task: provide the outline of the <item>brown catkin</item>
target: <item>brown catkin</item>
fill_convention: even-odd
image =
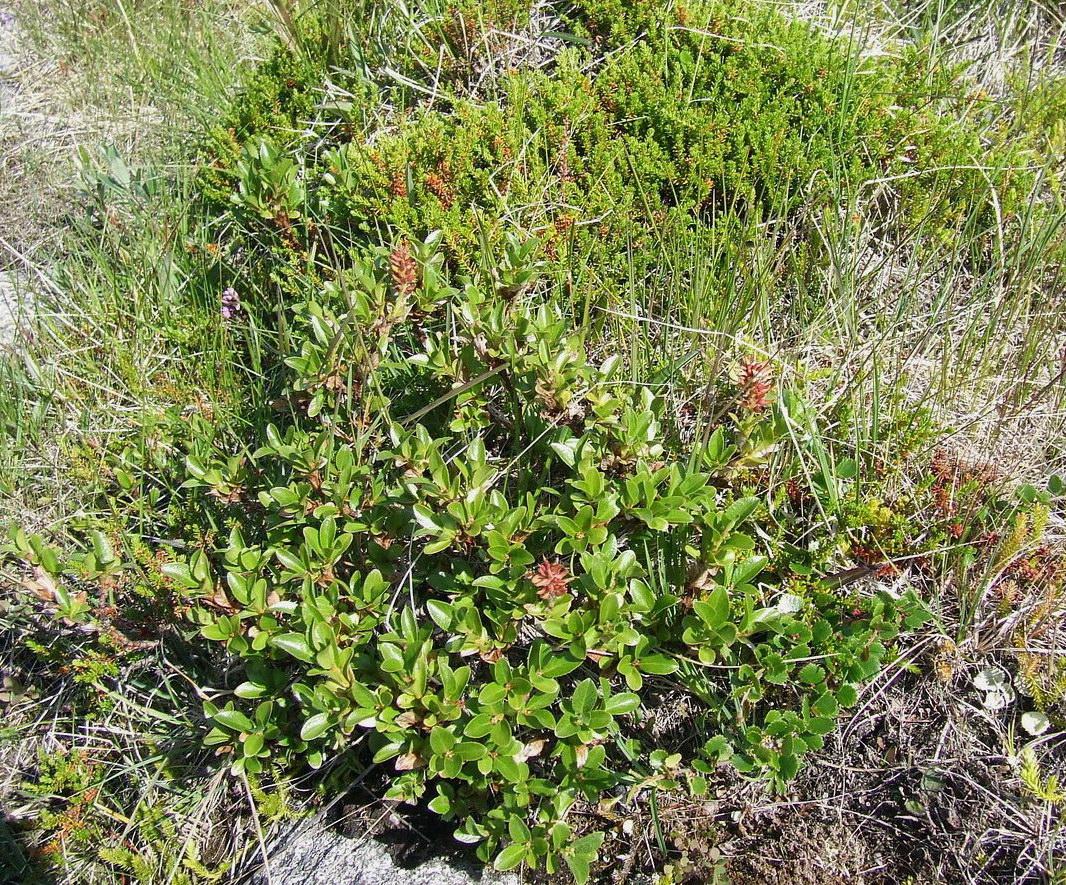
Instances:
[[[418,286],[418,265],[411,252],[409,245],[405,242],[394,248],[389,257],[389,262],[393,287],[398,296],[405,297],[413,293]]]

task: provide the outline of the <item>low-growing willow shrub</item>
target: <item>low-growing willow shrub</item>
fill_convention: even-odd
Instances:
[[[744,361],[729,387],[729,418],[705,415],[683,458],[657,390],[629,382],[617,355],[592,360],[581,334],[533,295],[536,242],[513,239],[490,273],[449,282],[434,235],[424,245],[366,252],[316,296],[294,307],[288,400],[298,415],[246,458],[189,459],[189,485],[227,504],[233,528],[224,544],[163,568],[192,600],[203,639],[221,643],[240,666],[243,680],[204,706],[213,726],[206,740],[230,755],[233,769],[256,773],[268,765],[385,765],[392,771],[388,798],[426,802],[500,868],[564,861],[584,880],[603,834],[574,839],[566,814],[575,801],[650,786],[702,790],[720,762],[780,786],[796,774],[804,752],[821,747],[840,709],[856,702],[858,685],[878,672],[897,633],[924,620],[920,600],[881,592],[858,601],[809,577],[799,535],[831,537],[815,499],[840,497],[852,469],[828,470],[808,491],[809,498],[775,534],[760,480],[803,403],[773,387],[768,366]],[[667,690],[688,696],[693,711],[685,753],[650,742],[643,720],[663,705]]]

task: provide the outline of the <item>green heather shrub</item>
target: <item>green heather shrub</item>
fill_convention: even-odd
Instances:
[[[275,64],[237,104],[229,130],[220,130],[212,144],[211,192],[263,243],[329,262],[353,244],[380,242],[394,232],[418,238],[441,229],[452,262],[469,271],[485,238],[497,244],[508,227],[541,232],[548,256],[562,267],[596,265],[598,277],[620,279],[651,272],[648,245],[726,215],[758,222],[781,217],[800,227],[855,195],[838,191],[840,181],[893,222],[888,237],[919,225],[931,245],[966,221],[979,241],[990,242],[1000,221],[1026,208],[1032,176],[1021,148],[983,144],[976,128],[945,114],[949,95],[958,93],[959,70],[927,70],[918,48],[903,49],[899,58],[861,59],[854,47],[760,4],[612,4],[589,0],[560,15],[579,45],[560,51],[549,68],[513,70],[494,77],[488,95],[446,89],[429,104],[397,98],[394,81],[370,64],[322,72],[318,91],[305,66]],[[460,13],[452,9],[430,19],[423,39],[451,58],[439,30]],[[281,199],[277,156],[301,186]],[[789,257],[802,273],[806,250]],[[263,181],[278,200],[262,203]],[[342,103],[325,98],[338,91],[349,96]]]

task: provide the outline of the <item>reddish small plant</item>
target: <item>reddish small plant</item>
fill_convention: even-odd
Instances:
[[[409,196],[406,174],[404,170],[394,169],[390,175],[389,191],[394,198],[405,199]]]

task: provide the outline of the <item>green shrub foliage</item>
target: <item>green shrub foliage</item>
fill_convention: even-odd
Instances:
[[[768,381],[740,381],[726,401],[732,411],[686,459],[671,453],[662,397],[651,387],[628,383],[618,357],[591,360],[583,336],[535,295],[537,243],[511,238],[492,272],[450,283],[436,234],[419,246],[365,251],[321,293],[293,307],[294,341],[288,398],[300,415],[247,458],[208,464],[190,458],[190,484],[229,504],[233,528],[225,545],[163,568],[184,592],[200,600],[196,615],[203,638],[221,643],[241,662],[245,680],[204,707],[213,725],[207,740],[231,754],[233,769],[257,773],[270,763],[342,759],[358,768],[373,761],[393,769],[390,798],[427,801],[499,868],[564,860],[582,880],[601,836],[573,840],[566,811],[578,799],[594,800],[617,788],[700,783],[722,761],[781,786],[795,774],[805,751],[820,747],[839,710],[855,702],[859,685],[879,670],[893,637],[925,616],[917,598],[880,595],[859,602],[791,571],[793,548],[766,537],[767,500],[744,492],[786,434],[790,411],[803,407],[783,393],[772,405]],[[666,688],[690,696],[696,744],[681,755],[649,742],[643,720],[662,706]],[[844,465],[812,490],[830,505],[854,473]]]

